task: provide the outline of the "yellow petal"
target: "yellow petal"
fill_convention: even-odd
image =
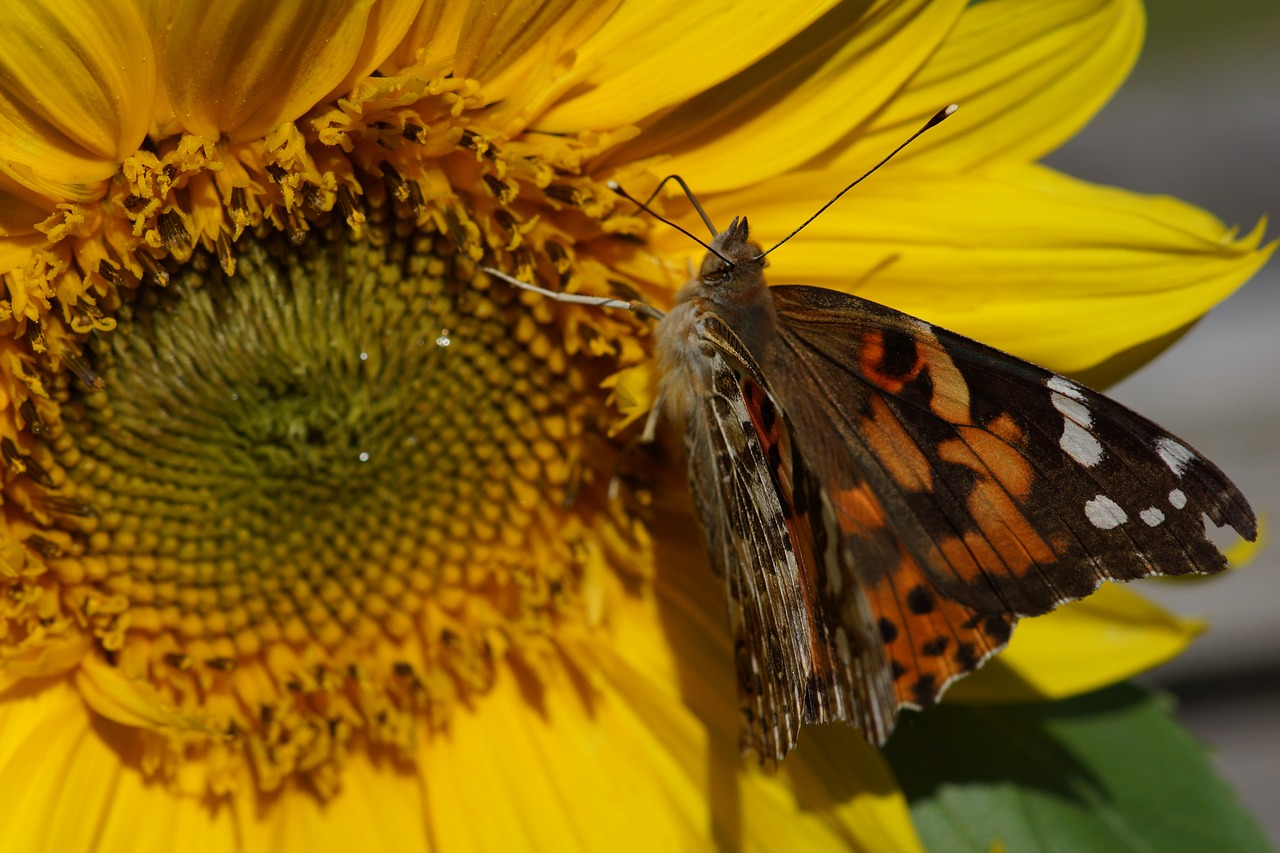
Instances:
[[[151,119],[148,135],[156,140],[182,132],[182,128],[175,116],[163,83],[163,64],[171,17],[174,13],[177,0],[134,0],[144,28],[149,38],[154,64],[153,72],[157,82],[150,107]]]
[[[1036,165],[1009,163],[974,174],[939,174],[890,165],[855,190],[770,257],[770,283],[804,283],[851,291],[1062,372],[1081,371],[1135,345],[1183,327],[1226,297],[1266,261],[1274,246],[1259,248],[1262,227],[1240,238],[1204,211],[1170,198],[1146,196],[1085,183]],[[708,199],[708,212],[722,225],[734,214],[748,214],[753,236],[767,247],[800,224],[838,189],[844,176],[825,171],[781,176],[749,190]],[[696,257],[700,251],[677,233],[655,237],[669,251]]]
[[[5,24],[0,29],[0,156],[10,177],[49,198],[59,200],[88,200],[100,191],[99,184],[115,172],[119,164],[139,146],[147,129],[156,73],[149,42],[137,12],[127,3],[66,2],[5,2],[0,9]]]
[[[11,237],[0,238],[0,276],[30,261],[31,257],[47,244],[47,239],[44,234],[37,233]]]
[[[132,730],[93,717],[67,680],[23,683],[21,692],[11,691],[0,697],[0,842],[5,850],[110,851],[235,849],[236,833],[224,810],[221,820],[205,819],[207,805],[194,798],[176,798],[162,785],[147,785],[137,769],[141,759]]]
[[[663,171],[683,175],[700,194],[747,186],[803,164],[838,141],[894,97],[901,86],[937,47],[964,8],[964,2],[915,0],[911,2],[880,2],[870,6],[844,3],[764,59],[730,79],[702,93],[643,128],[641,136],[610,155],[610,162],[628,162],[661,154],[672,155],[662,166]]]
[[[423,0],[375,0],[369,15],[362,45],[345,78],[320,100],[328,101],[346,94],[359,82],[384,63],[402,41],[419,13]]]
[[[340,793],[324,802],[304,788],[292,787],[278,800],[279,811],[262,813],[259,806],[246,797],[236,799],[246,840],[243,849],[302,853],[361,850],[415,853],[441,849],[432,843],[435,817],[427,810],[424,779],[411,767],[397,767],[393,762],[373,760],[364,749],[353,751],[343,772]],[[455,767],[452,779],[467,770]],[[156,846],[157,852],[179,848]],[[449,785],[450,776],[437,781]]]
[[[612,10],[614,4],[577,0],[472,0],[461,29],[455,60],[455,74],[489,82],[515,63],[527,61],[530,52],[540,52],[548,47],[554,52],[572,48],[593,32]]]
[[[784,787],[755,770],[750,782],[765,787],[778,804],[773,815],[748,798],[743,807],[752,811],[747,820],[748,838],[775,838],[779,833],[797,841],[794,847],[782,842],[780,850],[857,849],[904,852],[924,850],[915,832],[905,798],[879,752],[870,747],[856,729],[843,723],[809,729],[802,736],[800,747],[784,761],[780,773],[787,783]],[[805,817],[802,821],[791,820],[780,807],[798,808]],[[834,827],[821,825],[813,817],[826,813]]]
[[[310,791],[291,788],[259,802],[251,778],[242,779],[237,792],[218,802],[173,791],[162,779],[148,779],[139,769],[148,761],[134,730],[93,715],[65,679],[23,683],[22,687],[0,696],[0,848],[7,850],[54,850],[64,853],[111,851],[134,853],[246,850],[313,851],[367,849],[415,852],[429,849],[430,824],[424,812],[422,782],[416,773],[372,761],[363,749],[351,753],[342,792],[325,802]]]
[[[435,835],[444,849],[595,850],[622,843],[626,849],[688,849],[694,845],[701,791],[679,772],[675,757],[648,729],[649,723],[614,695],[601,696],[591,708],[582,702],[569,682],[552,684],[540,695],[521,689],[515,674],[507,670],[473,713],[459,714],[444,737],[436,738],[425,751],[423,767]],[[666,727],[671,720],[658,719],[653,724]]]
[[[0,692],[25,679],[41,679],[61,675],[81,663],[92,646],[90,639],[79,632],[65,632],[60,635],[41,638],[41,642],[32,646],[19,654],[8,653],[0,667]]]
[[[123,725],[149,729],[197,729],[204,726],[204,719],[181,714],[162,698],[162,694],[149,681],[129,679],[97,655],[86,655],[74,675],[75,684],[85,702],[97,712],[107,718]]]
[[[682,102],[746,68],[817,20],[834,4],[834,0],[785,3],[758,3],[747,9],[739,4],[713,4],[672,0],[624,3],[598,32],[578,48],[571,92],[537,121],[537,129],[550,132],[572,132],[583,129],[609,129],[632,124],[663,109]]]
[[[970,6],[946,41],[884,110],[853,136],[813,164],[858,173],[887,154],[947,103],[957,102],[961,109],[957,114],[910,145],[899,157],[941,170],[970,168],[997,158],[1035,160],[1065,142],[1090,120],[1126,78],[1139,53],[1144,33],[1144,11],[1137,0],[994,0]]]
[[[418,64],[428,68],[446,64],[452,66],[462,25],[469,11],[469,5],[455,0],[424,0],[415,18],[401,41],[388,56],[380,70],[387,76],[395,76],[410,66]]]
[[[0,237],[19,237],[36,233],[35,225],[45,219],[53,206],[52,200],[41,193],[25,186],[18,180],[11,176],[4,163],[0,163]],[[8,270],[0,263],[0,274]]]
[[[279,125],[300,117],[346,78],[362,55],[366,28],[375,0],[333,3],[322,0],[296,0],[267,4],[254,0],[227,0],[216,3],[192,2],[174,6],[164,42],[161,73],[168,98],[180,123],[191,133],[212,139],[226,134],[233,142],[264,136]],[[157,14],[149,23],[160,24],[166,17]]]
[[[1049,615],[1020,621],[1008,648],[976,674],[958,683],[947,695],[947,699],[968,702],[1020,702],[1061,698],[1090,691],[1134,676],[1166,662],[1183,652],[1204,627],[1199,621],[1176,617],[1125,587],[1107,583],[1089,598],[1066,605]]]

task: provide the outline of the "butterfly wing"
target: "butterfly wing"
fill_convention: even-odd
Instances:
[[[778,315],[778,336],[765,365],[775,397],[804,443],[799,448],[806,468],[819,474],[853,566],[885,641],[900,706],[932,705],[946,686],[1006,643],[1016,617],[1039,614],[1090,593],[1105,579],[1126,580],[1152,575],[1219,571],[1227,562],[1208,535],[1202,516],[1254,539],[1257,524],[1247,502],[1220,470],[1182,442],[1123,406],[1049,371],[880,305],[839,292],[803,286],[771,287]]]
[[[822,495],[794,451],[786,423],[773,404],[757,365],[726,324],[710,313],[699,324],[711,386],[685,421],[685,438],[691,488],[713,563],[727,586],[742,715],[742,744],[756,750],[763,760],[780,760],[796,743],[801,724],[848,718],[881,741],[891,730],[895,704],[883,650],[867,602],[856,584],[838,585],[851,568],[831,565],[845,558],[837,540],[821,527],[834,516],[813,511]]]

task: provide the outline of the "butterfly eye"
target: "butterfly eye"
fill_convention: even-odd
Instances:
[[[720,266],[704,271],[701,277],[703,282],[708,285],[715,286],[726,283],[730,278],[733,267],[729,266]]]

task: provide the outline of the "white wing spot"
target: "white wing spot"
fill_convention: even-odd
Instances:
[[[1075,422],[1084,427],[1092,426],[1092,414],[1082,401],[1056,393],[1051,395],[1052,405],[1069,420]]]
[[[1173,473],[1177,476],[1181,476],[1196,458],[1193,451],[1169,437],[1163,436],[1156,441],[1156,451]]]
[[[1184,493],[1178,489],[1174,489],[1169,493],[1168,498],[1171,505],[1177,509],[1183,509],[1187,503],[1187,499]]]
[[[1163,512],[1159,509],[1153,506],[1139,513],[1141,520],[1151,527],[1155,527],[1164,521],[1165,517]]]
[[[1098,529],[1109,530],[1119,526],[1127,521],[1128,517],[1122,508],[1106,495],[1098,495],[1084,505],[1085,513],[1090,522]]]
[[[1064,377],[1058,375],[1054,375],[1045,381],[1045,385],[1049,390],[1081,402],[1085,399],[1084,395],[1079,386]]]
[[[1083,427],[1072,420],[1068,419],[1064,424],[1064,430],[1059,443],[1061,449],[1077,462],[1087,467],[1091,467],[1097,464],[1102,458],[1104,454],[1103,447],[1095,437]]]

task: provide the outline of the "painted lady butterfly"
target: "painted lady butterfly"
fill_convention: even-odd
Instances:
[[[892,732],[899,709],[932,706],[949,685],[1006,645],[1017,618],[1041,614],[1093,592],[1103,581],[1222,571],[1227,561],[1209,538],[1204,517],[1254,540],[1256,521],[1246,500],[1216,465],[1135,412],[1060,375],[858,296],[811,286],[767,286],[763,278],[764,256],[741,217],[715,237],[696,277],[686,284],[665,316],[644,304],[552,293],[484,267],[490,274],[557,299],[638,310],[660,318],[655,337],[663,413],[683,430],[691,488],[713,565],[727,584],[742,712],[742,742],[766,760],[780,760],[794,747],[802,724],[844,720],[856,724],[872,744],[882,745]]]

